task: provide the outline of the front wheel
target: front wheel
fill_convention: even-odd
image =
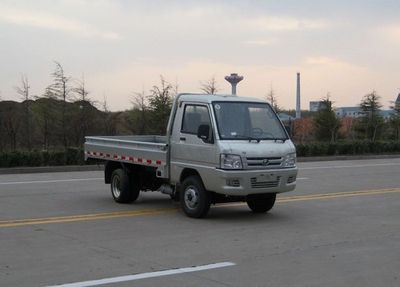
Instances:
[[[189,176],[184,180],[182,184],[182,188],[180,192],[180,201],[182,209],[187,216],[195,218],[201,218],[206,216],[209,210],[211,202],[209,192],[205,189],[201,179],[199,176]]]
[[[247,196],[246,202],[250,209],[255,213],[264,213],[269,211],[274,206],[276,199],[276,194],[274,193],[272,194],[267,194],[251,195]]]
[[[134,178],[133,174],[129,175],[122,169],[117,169],[112,172],[111,178],[111,192],[113,197],[116,202],[121,203],[129,203],[134,201],[138,198],[140,190],[139,186]]]

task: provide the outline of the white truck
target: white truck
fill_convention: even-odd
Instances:
[[[254,213],[268,212],[274,205],[277,193],[295,190],[297,173],[295,147],[283,125],[269,104],[259,99],[226,95],[178,94],[174,100],[165,136],[87,136],[85,143],[85,159],[92,158],[106,161],[105,168],[105,183],[111,184],[111,192],[115,202],[126,203],[135,201],[141,191],[156,190],[169,195],[175,200],[179,200],[184,213],[189,217],[200,218],[206,216],[211,204],[236,201],[245,201]]]

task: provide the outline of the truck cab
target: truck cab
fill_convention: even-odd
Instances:
[[[182,176],[191,174],[201,179],[205,189],[215,193],[213,201],[227,199],[236,200],[254,198],[254,202],[263,198],[276,198],[274,194],[294,190],[296,183],[297,170],[295,148],[281,122],[269,104],[256,99],[246,97],[205,95],[181,95],[178,100],[175,117],[170,136],[170,162],[171,182],[177,185],[183,183]],[[180,199],[188,201],[189,194]],[[259,210],[264,208],[253,208]]]

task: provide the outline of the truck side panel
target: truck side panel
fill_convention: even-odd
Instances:
[[[118,162],[122,162],[139,165],[157,167],[157,177],[168,178],[169,174],[167,160],[167,152],[168,154],[167,144],[162,142],[163,137],[151,136],[141,136],[136,138],[132,137],[86,137],[85,148],[85,159],[92,158]],[[143,141],[135,140],[132,139],[140,139]]]

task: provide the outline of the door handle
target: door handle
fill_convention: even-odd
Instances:
[[[186,141],[186,138],[184,137],[180,137],[180,141]]]

